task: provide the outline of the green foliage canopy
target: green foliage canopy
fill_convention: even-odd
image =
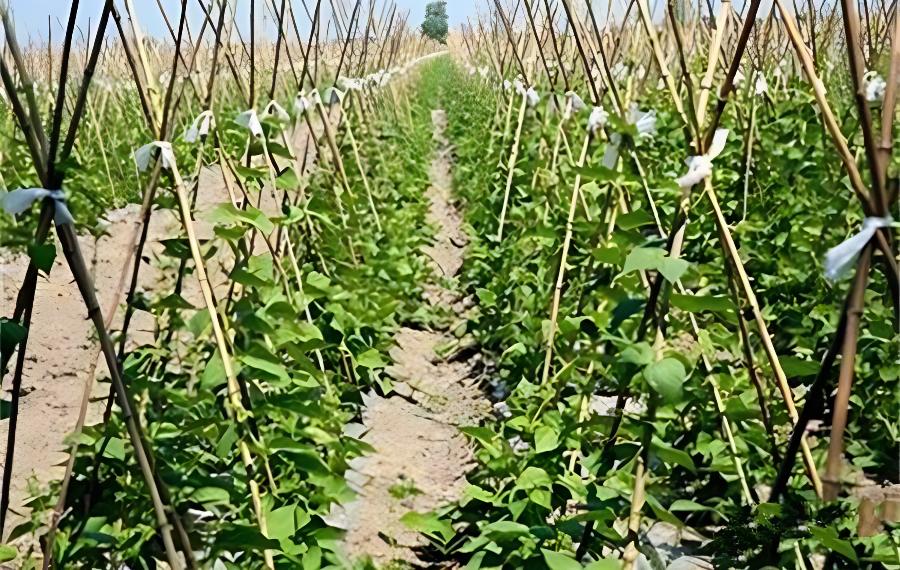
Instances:
[[[425,17],[421,27],[422,34],[432,39],[441,43],[446,43],[446,39],[448,34],[448,18],[446,10],[447,1],[436,1],[427,4],[425,10]]]

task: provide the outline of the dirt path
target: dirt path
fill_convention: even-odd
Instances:
[[[376,451],[354,462],[346,475],[349,483],[358,493],[356,500],[334,511],[331,522],[345,529],[344,550],[351,560],[370,558],[378,565],[399,561],[414,565],[423,564],[416,549],[426,543],[425,538],[410,529],[399,519],[410,511],[425,513],[460,497],[471,462],[470,450],[457,426],[474,424],[490,409],[471,377],[474,360],[448,362],[437,358],[436,349],[454,340],[450,333],[401,328],[395,336],[395,345],[390,354],[394,363],[387,371],[395,382],[396,393],[383,397],[371,393],[365,397],[364,423],[350,428]],[[461,316],[465,304],[453,290],[440,282],[455,275],[462,263],[466,238],[461,228],[461,218],[451,201],[450,147],[444,135],[447,114],[439,110],[431,112],[435,139],[439,145],[431,166],[431,185],[426,195],[431,202],[428,220],[437,229],[434,243],[423,252],[432,259],[436,283],[427,286],[427,302]]]

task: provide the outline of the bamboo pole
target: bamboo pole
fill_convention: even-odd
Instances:
[[[498,242],[502,241],[503,233],[506,217],[510,193],[515,172],[515,166],[518,156],[522,130],[528,104],[528,97],[523,93],[521,102],[519,108],[518,116],[512,145],[507,165],[507,176],[506,180],[503,200],[498,224],[497,239]]]
[[[565,279],[568,255],[572,240],[574,219],[578,204],[581,184],[581,175],[579,171],[575,176],[570,200],[565,233],[561,253],[561,257],[552,299],[550,319],[550,324],[547,334],[545,353],[540,383],[541,387],[546,385],[551,368],[560,302]],[[584,137],[577,165],[579,168],[583,168],[593,136],[589,131]]]

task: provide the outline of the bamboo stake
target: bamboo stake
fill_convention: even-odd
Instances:
[[[509,197],[515,172],[515,165],[518,157],[519,147],[523,125],[528,104],[528,97],[523,93],[520,105],[513,142],[508,161],[507,168],[507,176],[505,185],[504,196],[500,213],[497,237],[498,242],[502,241],[503,233],[507,211]]]
[[[853,293],[846,308],[846,322],[841,351],[841,362],[839,372],[837,393],[834,399],[833,414],[830,439],[823,480],[825,484],[823,499],[835,501],[841,489],[841,480],[843,445],[843,439],[847,421],[849,403],[856,359],[858,332],[860,321],[864,306],[864,296],[869,276],[872,248],[870,243],[860,255],[852,289]]]
[[[580,171],[575,177],[571,195],[565,232],[561,254],[560,264],[555,285],[551,307],[550,324],[547,334],[546,348],[540,384],[542,386],[546,385],[551,367],[559,309],[566,270],[568,254],[572,239],[574,218],[579,201],[578,197],[580,192],[581,176]],[[593,136],[589,131],[584,138],[577,165],[579,168],[583,167]]]
[[[241,390],[233,367],[229,346],[218,313],[205,268],[205,262],[193,226],[190,203],[177,167],[172,165],[171,172],[184,228],[187,236],[205,306],[209,315],[217,347],[226,377],[228,408],[233,419],[242,422],[246,420],[247,413],[241,400]],[[263,511],[259,486],[253,476],[255,469],[247,442],[240,438],[238,445],[239,454],[248,474],[248,483],[251,493],[252,502],[258,525],[263,535],[268,535],[267,522]],[[264,553],[266,568],[274,569],[273,553],[267,549]]]

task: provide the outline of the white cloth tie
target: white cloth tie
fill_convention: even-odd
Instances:
[[[890,226],[893,222],[891,216],[885,217],[868,217],[864,219],[862,227],[858,233],[842,242],[836,246],[828,250],[825,257],[825,276],[828,281],[834,282],[840,279],[849,272],[863,248],[867,245],[874,236],[878,229]]]
[[[602,128],[607,124],[609,115],[602,106],[594,106],[588,119],[587,128],[590,133],[594,134],[597,130]]]
[[[290,116],[284,108],[280,104],[273,100],[268,103],[262,112],[266,115],[273,115],[279,122],[286,123],[290,121]]]
[[[0,205],[4,211],[14,216],[29,209],[34,202],[46,198],[51,198],[54,202],[54,220],[57,226],[67,224],[73,224],[74,220],[67,206],[65,193],[61,190],[50,190],[42,188],[27,188],[25,189],[18,189],[0,196]]]
[[[234,120],[237,124],[249,130],[253,136],[263,136],[264,132],[263,131],[262,125],[256,112],[254,109],[250,109],[239,114]]]
[[[711,144],[706,154],[699,156],[692,156],[687,160],[688,172],[684,175],[676,179],[676,183],[683,189],[690,188],[698,183],[712,174],[712,161],[721,154],[724,149],[729,130],[725,129],[717,129],[715,133]]]
[[[206,110],[199,114],[192,123],[185,131],[183,137],[186,142],[190,143],[194,143],[198,141],[200,137],[204,137],[208,135],[210,129],[214,124],[214,118],[211,110]]]
[[[176,163],[174,153],[170,142],[166,141],[154,141],[141,147],[134,152],[134,157],[136,165],[141,172],[146,171],[150,164],[155,150],[159,149],[159,156],[162,163],[162,167],[170,169],[174,168]]]

